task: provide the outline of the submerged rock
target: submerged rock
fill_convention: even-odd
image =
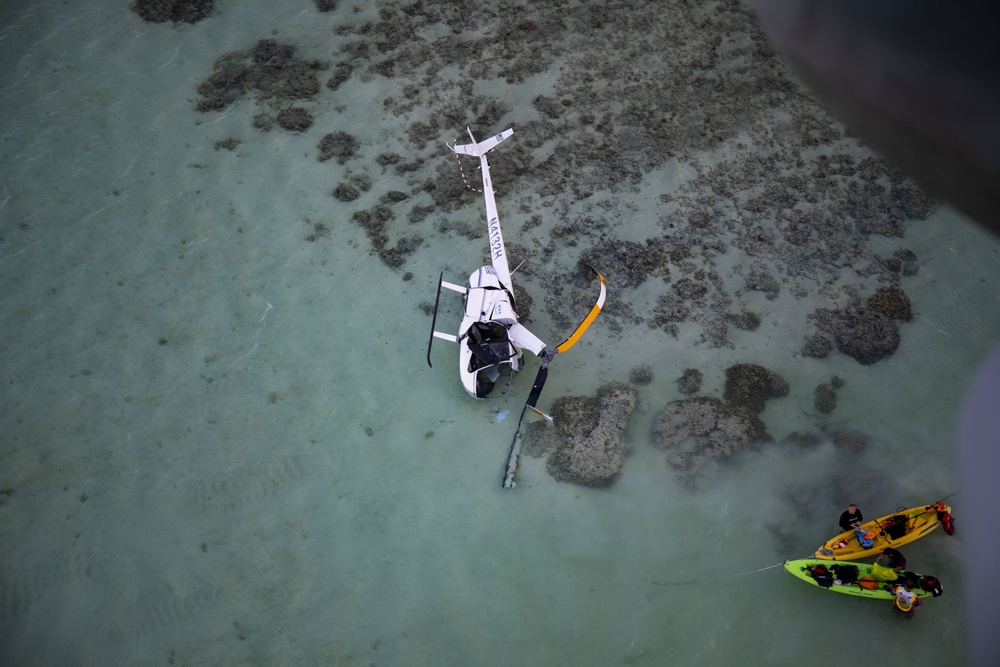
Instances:
[[[806,337],[801,352],[802,357],[808,357],[826,359],[833,348],[833,341],[824,334],[818,333]]]
[[[521,451],[522,455],[537,458],[548,457],[555,452],[561,443],[561,439],[556,429],[546,421],[538,420],[529,423],[523,427],[524,438]]]
[[[306,109],[302,107],[292,106],[281,110],[277,115],[277,122],[282,128],[298,132],[308,129],[313,123],[313,118],[311,113]]]
[[[919,262],[917,256],[912,250],[906,249],[895,251],[894,257],[901,261],[901,275],[908,277],[915,276],[919,271]]]
[[[144,20],[148,22],[180,22],[195,23],[211,14],[214,8],[214,0],[137,0],[130,4],[130,8]]]
[[[783,377],[761,366],[754,364],[738,364],[726,369],[726,381],[724,398],[727,403],[752,413],[759,413],[763,411],[767,399],[785,396],[789,390],[789,385]]]
[[[703,379],[703,375],[701,371],[692,368],[684,369],[683,375],[677,381],[679,389],[682,393],[689,395],[695,394],[700,390]]]
[[[674,450],[678,453],[667,461],[674,467],[684,469],[689,467],[698,459],[725,459],[747,450],[760,443],[773,441],[760,417],[728,404],[714,397],[694,397],[668,403],[657,419],[654,429],[653,438],[654,445],[660,448]]]
[[[749,331],[754,331],[761,325],[761,317],[753,311],[744,310],[740,313],[736,314],[726,314],[726,321],[731,323],[738,328]]]
[[[346,132],[342,131],[336,131],[325,135],[320,141],[318,145],[319,154],[317,159],[322,162],[329,160],[332,158],[337,158],[339,163],[343,164],[357,153],[360,147],[359,143],[353,136]]]
[[[873,310],[894,319],[909,321],[913,318],[911,303],[904,291],[896,287],[880,289],[868,299],[868,306]]]
[[[849,452],[860,453],[867,449],[868,443],[868,436],[857,430],[847,428],[838,430],[833,433],[833,442],[836,448]]]
[[[329,68],[329,63],[317,60],[302,60],[295,55],[295,47],[272,39],[262,39],[250,50],[229,52],[217,59],[213,67],[213,73],[196,88],[201,98],[195,108],[201,112],[219,111],[246,98],[250,98],[282,107],[289,101],[311,99],[321,90],[317,72]]]
[[[639,397],[635,389],[619,383],[603,385],[596,397],[564,397],[557,400],[553,407],[553,416],[561,442],[548,460],[547,469],[557,480],[595,487],[608,487],[619,475],[624,461],[625,451],[624,431],[629,418],[636,408]]]
[[[839,351],[854,358],[863,365],[871,365],[892,355],[898,347],[900,340],[899,330],[893,319],[870,308],[863,307],[850,310],[842,314],[835,335],[835,341]]]
[[[650,384],[654,378],[654,374],[650,366],[646,364],[642,364],[633,368],[630,372],[630,382],[637,385],[644,386]]]
[[[824,383],[817,386],[814,393],[814,405],[817,410],[824,414],[829,414],[836,408],[837,402],[836,387],[831,383]]]

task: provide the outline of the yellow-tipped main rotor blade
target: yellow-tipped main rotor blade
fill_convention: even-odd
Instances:
[[[606,288],[603,276],[595,270],[600,282],[600,293],[596,303],[592,308],[586,317],[571,335],[555,349],[559,353],[564,352],[572,347],[580,338],[596,318],[600,312],[606,297]]]

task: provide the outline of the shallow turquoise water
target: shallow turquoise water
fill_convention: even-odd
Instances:
[[[371,254],[363,230],[347,221],[354,209],[328,196],[344,168],[314,160],[315,136],[250,132],[251,103],[209,118],[193,111],[194,88],[218,56],[276,31],[306,49],[322,49],[333,29],[308,5],[275,11],[262,2],[193,26],[147,26],[118,4],[107,2],[78,7],[41,3],[14,5],[0,14],[4,181],[0,184],[0,326],[5,334],[0,395],[0,655],[4,664],[313,664],[376,665],[613,664],[796,664],[845,649],[837,633],[847,626],[880,638],[866,643],[869,659],[957,665],[962,655],[961,539],[936,534],[906,550],[908,560],[940,576],[948,591],[906,626],[871,602],[828,596],[792,581],[775,564],[805,554],[827,538],[841,506],[796,505],[795,498],[828,498],[838,476],[860,468],[887,482],[870,487],[863,509],[872,516],[955,492],[949,443],[962,392],[999,330],[991,281],[998,242],[947,208],[908,229],[905,244],[921,257],[921,272],[905,285],[918,310],[893,358],[866,368],[845,357],[790,360],[779,352],[790,332],[778,324],[735,336],[733,348],[709,348],[686,330],[676,339],[641,328],[616,336],[599,325],[555,368],[544,398],[593,393],[605,380],[623,380],[640,357],[656,371],[627,432],[632,452],[619,481],[606,491],[555,483],[538,459],[526,458],[514,493],[498,485],[515,420],[495,421],[495,409],[518,413],[534,369],[516,378],[509,398],[490,404],[467,400],[441,348],[432,371],[423,362],[429,319],[418,305],[431,298],[439,270],[458,281],[481,261],[477,240],[431,235],[407,263],[408,281]],[[686,366],[717,369],[748,359],[779,369],[794,386],[789,398],[771,402],[763,416],[777,439],[806,425],[814,380],[837,373],[847,381],[833,424],[863,425],[875,442],[862,457],[847,460],[829,444],[809,453],[771,448],[723,468],[694,491],[683,487],[648,440],[652,419],[665,402],[679,397],[674,380]],[[372,103],[403,85],[389,78],[356,82],[318,124],[350,122],[368,157],[395,145],[399,128]],[[655,190],[627,195],[637,239],[656,227]],[[558,330],[536,293],[534,319],[540,331]],[[782,300],[771,306],[777,323],[808,305]],[[480,202],[473,196],[452,218],[480,221]],[[236,135],[244,140],[234,152],[214,150],[213,142]],[[786,525],[792,541],[778,544],[767,525]],[[707,373],[705,392],[721,391],[720,370]],[[529,101],[543,80],[513,90]],[[318,222],[330,226],[330,235],[308,241]]]

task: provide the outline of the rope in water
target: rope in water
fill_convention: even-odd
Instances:
[[[710,581],[715,581],[752,574],[783,566],[785,562],[781,562],[776,564],[758,569],[750,571],[727,575],[720,577],[714,577],[711,579],[686,581],[682,582],[660,582],[650,579],[647,583],[659,586],[672,586],[689,585],[703,583],[707,583]]]

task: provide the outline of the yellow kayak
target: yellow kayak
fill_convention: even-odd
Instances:
[[[871,556],[878,556],[886,547],[897,547],[914,541],[943,525],[949,535],[954,533],[954,522],[950,514],[951,508],[942,502],[899,510],[893,513],[862,524],[861,529],[867,538],[874,543],[866,548],[860,544],[856,532],[852,530],[840,534],[828,541],[813,554],[812,558],[828,560],[855,560]]]

